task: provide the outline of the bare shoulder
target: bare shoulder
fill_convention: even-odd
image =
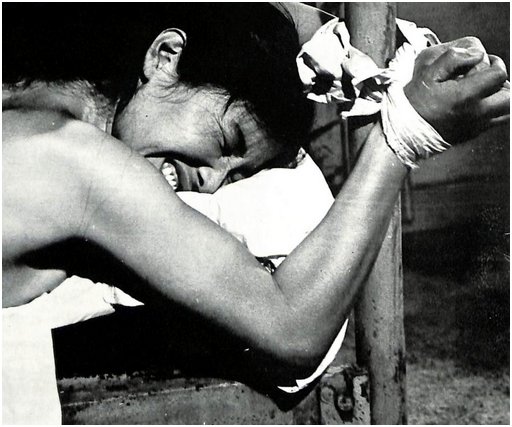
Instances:
[[[79,160],[88,151],[86,141],[102,138],[102,132],[90,125],[73,120],[59,113],[48,111],[20,111],[12,110],[3,113],[4,123],[2,167],[3,215],[3,259],[15,257],[76,234],[87,202],[87,182],[77,165]]]
[[[119,156],[130,156],[130,150],[119,141],[92,125],[73,118],[59,111],[41,110],[8,110],[3,113],[3,165],[11,173],[17,175],[16,171],[28,170],[28,176],[34,178],[34,174],[50,178],[56,174],[71,173],[75,175],[83,170],[76,165],[90,166],[91,162],[96,163],[103,163],[105,151],[113,151],[112,155]]]
[[[133,218],[144,216],[148,204],[167,203],[174,207],[182,205],[161,175],[147,160],[110,135],[91,125],[77,120],[59,118],[58,126],[48,129],[43,125],[38,128],[34,125],[40,117],[33,118],[29,115],[24,117],[37,132],[25,132],[13,133],[3,141],[3,179],[4,255],[15,257],[23,253],[69,237],[91,237],[91,223],[96,227],[105,226],[105,232],[114,232],[116,228],[131,227]]]

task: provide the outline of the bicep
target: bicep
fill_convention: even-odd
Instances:
[[[145,159],[114,140],[104,146],[96,156],[96,160],[89,159],[95,179],[91,181],[89,203],[85,225],[82,231],[85,237],[98,243],[133,270],[155,289],[169,299],[200,313],[225,325],[237,325],[238,330],[251,330],[259,314],[253,310],[254,317],[247,313],[249,304],[264,307],[275,301],[276,288],[272,278],[247,250],[235,239],[210,220],[181,201],[159,172]],[[239,307],[232,301],[240,301]],[[240,323],[246,323],[245,327],[241,327]],[[247,307],[241,308],[247,301]]]

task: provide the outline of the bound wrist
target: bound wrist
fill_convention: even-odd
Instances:
[[[439,133],[414,107],[409,98],[405,95],[406,89],[398,84],[391,84],[384,95],[381,112],[382,116],[383,131],[388,145],[402,163],[411,169],[418,168],[418,160],[428,158],[434,154],[442,152],[448,149],[451,145],[443,139]]]

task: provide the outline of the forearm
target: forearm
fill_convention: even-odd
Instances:
[[[391,215],[407,170],[396,158],[384,141],[380,125],[376,125],[370,134],[353,171],[337,197],[333,206],[326,217],[308,239],[293,252],[276,272],[275,278],[282,290],[293,303],[294,309],[303,316],[298,319],[297,329],[309,329],[315,341],[311,344],[324,346],[329,344],[337,331],[335,326],[348,316],[356,296],[369,272],[381,246]]]

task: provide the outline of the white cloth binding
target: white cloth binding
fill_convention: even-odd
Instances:
[[[421,117],[410,104],[403,91],[403,87],[398,84],[391,84],[388,88],[384,95],[381,112],[383,131],[386,138],[386,142],[401,162],[406,166],[410,168],[418,168],[417,161],[420,159],[425,159],[429,157],[433,154],[442,152],[451,147],[430,124]]]
[[[413,23],[397,19],[397,25],[408,41],[398,49],[395,58],[386,69],[381,69],[366,55],[351,45],[348,31],[344,23],[334,19],[323,26],[302,48],[297,58],[298,71],[310,99],[321,103],[334,102],[346,109],[341,113],[343,117],[372,115],[381,111],[384,133],[388,144],[400,161],[410,168],[417,168],[417,160],[448,149],[450,145],[440,136],[438,132],[415,111],[404,94],[403,88],[412,78],[416,55],[431,44],[436,44],[440,42],[430,30],[416,27]],[[345,72],[350,77],[355,99],[348,99],[342,87],[342,77]],[[324,86],[326,81],[331,81],[331,86],[323,92],[318,92],[317,87],[320,80]]]

